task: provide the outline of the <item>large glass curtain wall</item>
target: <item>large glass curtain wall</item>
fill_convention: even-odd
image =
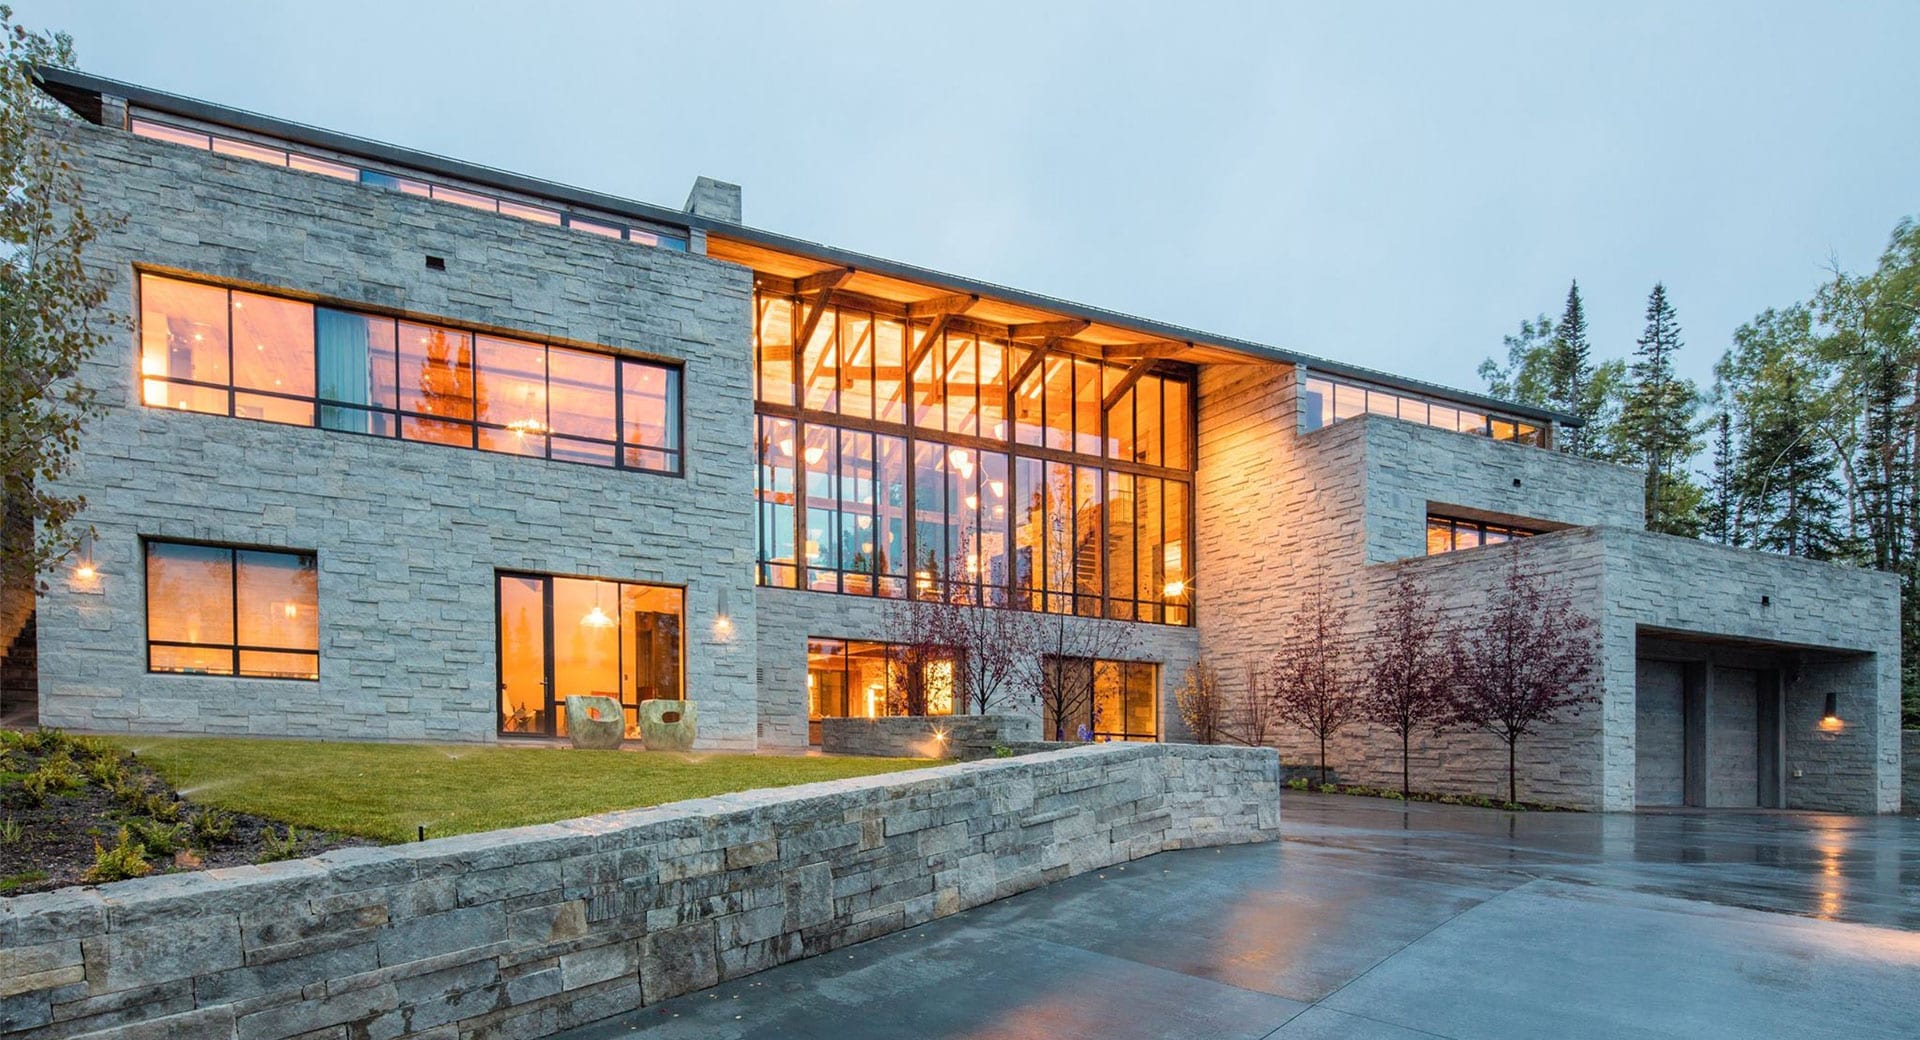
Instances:
[[[926,343],[928,324],[832,306],[810,321],[811,305],[785,296],[756,294],[759,581],[764,585],[886,597],[945,595],[998,606],[1176,624],[1190,624],[1192,396],[1189,380],[1157,371],[1128,381],[1129,365],[1054,353],[1032,363],[1031,346],[951,326]]]

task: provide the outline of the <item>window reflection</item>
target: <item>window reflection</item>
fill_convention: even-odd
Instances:
[[[318,595],[316,558],[307,554],[154,541],[146,544],[147,627],[149,671],[311,680],[318,679]]]
[[[1519,419],[1483,413],[1376,388],[1315,376],[1303,382],[1298,398],[1302,429],[1310,431],[1363,414],[1374,414],[1461,432],[1540,447],[1549,447],[1549,436],[1546,427]]]
[[[500,731],[508,734],[565,735],[564,698],[579,695],[605,696],[621,703],[628,736],[638,735],[638,707],[646,699],[682,699],[684,591],[677,588],[598,579],[501,574],[498,587],[500,658]]]
[[[848,718],[877,718],[904,713],[909,684],[917,684],[925,695],[928,715],[948,715],[954,712],[956,671],[955,656],[948,654],[918,655],[905,646],[876,641],[812,638],[808,640],[808,689],[809,743],[820,743],[820,720],[825,717]]]
[[[1050,657],[1044,662],[1045,680],[1054,690],[1043,717],[1043,733],[1050,737],[1057,733],[1070,740],[1083,731],[1096,741],[1158,741],[1159,667],[1153,663],[1081,658]],[[1064,717],[1054,716],[1057,709]]]
[[[681,459],[681,372],[674,367],[573,348],[473,333],[436,324],[379,317],[144,273],[140,278],[142,399],[149,406],[240,417],[604,466],[677,473]]]
[[[1137,372],[1125,388],[1132,362],[1105,362],[1056,351],[1036,360],[1032,351],[957,320],[940,326],[849,305],[760,292],[754,302],[760,466],[758,471],[760,582],[859,595],[940,597],[1070,613],[1186,624],[1192,383],[1164,371]],[[792,339],[811,329],[795,367]]]
[[[1427,553],[1431,555],[1495,544],[1499,544],[1519,538],[1529,537],[1540,532],[1519,527],[1482,521],[1429,514],[1427,518]]]

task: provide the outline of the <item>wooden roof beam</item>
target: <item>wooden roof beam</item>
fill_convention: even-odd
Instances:
[[[1075,337],[1092,326],[1092,322],[1081,319],[1067,319],[1069,320],[1048,321],[1007,326],[1008,338],[1015,341],[1046,340]]]
[[[1122,378],[1106,396],[1103,402],[1103,412],[1111,410],[1137,383],[1156,362],[1158,358],[1141,358],[1132,364]]]
[[[1026,380],[1039,368],[1058,342],[1058,337],[1049,337],[1031,351],[1013,375],[1008,385],[1009,393],[1017,393]]]
[[[856,273],[853,267],[841,267],[822,271],[793,280],[793,292],[800,295],[810,295],[841,287]]]
[[[908,303],[907,308],[908,319],[941,318],[965,313],[980,302],[980,297],[976,294],[954,294]]]
[[[1161,340],[1134,343],[1106,345],[1102,347],[1103,357],[1112,360],[1158,359],[1177,356],[1192,347],[1191,343]]]

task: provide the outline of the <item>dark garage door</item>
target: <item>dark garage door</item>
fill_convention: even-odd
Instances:
[[[1679,806],[1685,804],[1684,766],[1685,756],[1684,667],[1678,662],[1642,660],[1637,665],[1636,720],[1636,803],[1642,807]]]

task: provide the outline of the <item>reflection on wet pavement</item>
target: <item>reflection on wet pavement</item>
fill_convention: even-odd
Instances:
[[[1706,1037],[1915,1037],[1920,1021],[1920,820],[1783,813],[1527,814],[1290,792],[1282,802],[1282,843],[1158,855],[1056,884],[889,937],[802,961],[567,1034],[576,1040],[643,1034],[665,1038],[1114,1038],[1183,1037],[1307,1038]]]

